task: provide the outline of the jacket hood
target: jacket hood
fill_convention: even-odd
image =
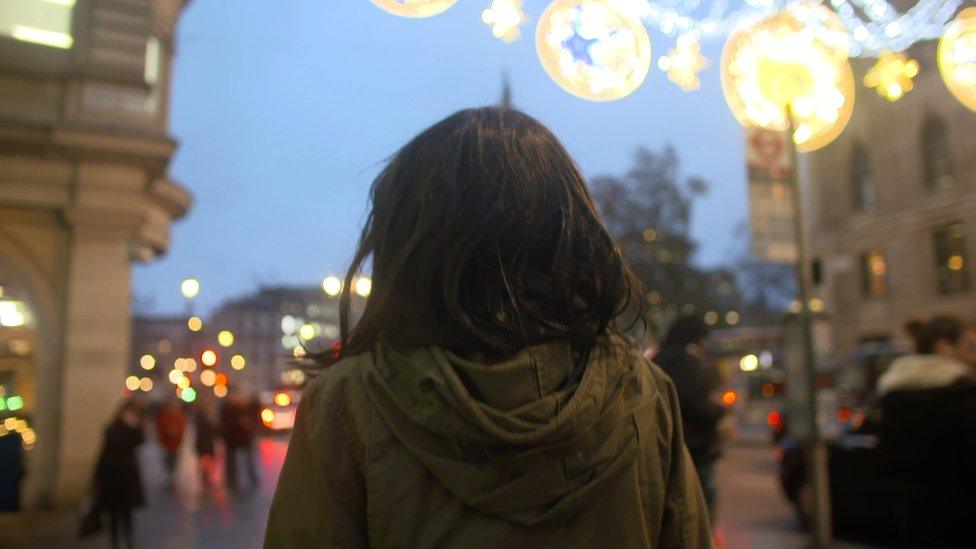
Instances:
[[[578,367],[568,342],[552,342],[531,346],[498,363],[476,355],[462,357],[434,346],[404,351],[378,344],[371,367],[364,372],[367,395],[398,440],[446,490],[476,510],[525,526],[564,520],[600,493],[599,489],[633,464],[638,447],[632,413],[642,402],[641,385],[636,368],[645,365],[638,352],[615,337],[609,345],[595,346],[585,367]]]
[[[968,376],[970,371],[965,364],[952,358],[934,354],[917,354],[904,356],[894,360],[878,381],[878,394],[883,395],[893,391],[904,390],[919,390],[946,387]]]

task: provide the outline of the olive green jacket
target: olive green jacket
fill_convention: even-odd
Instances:
[[[676,395],[668,378],[636,349],[615,338],[594,349],[585,368],[576,368],[568,343],[535,345],[504,361],[488,364],[476,357],[460,357],[439,348],[417,348],[405,353],[380,344],[375,351],[345,358],[314,379],[305,392],[270,513],[265,548],[357,547],[562,548],[712,547],[710,528],[701,488],[683,441]]]

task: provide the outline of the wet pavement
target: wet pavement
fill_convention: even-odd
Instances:
[[[260,482],[259,486],[235,491],[227,490],[219,473],[215,488],[204,489],[190,440],[185,443],[179,459],[175,486],[168,488],[159,447],[149,441],[140,452],[148,503],[135,514],[136,547],[141,549],[172,548],[260,548],[275,483],[286,451],[287,434],[261,437],[255,446]],[[716,532],[720,547],[727,549],[786,549],[809,547],[809,538],[798,527],[792,509],[780,492],[776,478],[776,459],[774,447],[762,440],[740,441],[728,445],[724,458],[719,465],[719,499]],[[105,533],[80,543],[72,536],[77,524],[77,511],[46,515],[42,520],[20,525],[19,541],[10,547],[76,547],[84,549],[109,546]],[[859,546],[839,543],[837,548],[853,548]]]

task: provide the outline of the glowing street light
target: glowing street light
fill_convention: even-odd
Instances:
[[[305,324],[300,327],[299,334],[300,338],[304,340],[309,340],[313,339],[316,335],[316,330],[314,325],[310,324]]]
[[[245,368],[246,364],[246,360],[244,356],[240,354],[236,354],[231,357],[230,363],[233,369],[236,370],[241,370]]]
[[[740,358],[739,365],[740,369],[744,372],[749,372],[754,371],[758,368],[759,364],[759,359],[757,355],[753,354],[748,354]]]
[[[217,340],[220,345],[224,347],[230,347],[233,343],[235,339],[234,335],[231,331],[225,330],[221,330],[217,336]]]
[[[200,283],[198,279],[194,278],[186,278],[181,283],[181,294],[187,299],[192,299],[196,297],[200,290]]]
[[[333,297],[338,295],[341,291],[342,287],[342,281],[338,277],[330,275],[324,278],[322,284],[323,291],[328,295]]]

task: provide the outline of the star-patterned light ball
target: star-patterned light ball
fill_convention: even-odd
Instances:
[[[698,89],[701,83],[697,75],[702,70],[708,67],[708,61],[701,53],[701,48],[697,39],[689,35],[682,35],[677,40],[675,48],[669,51],[667,55],[661,57],[658,61],[658,67],[667,74],[668,78],[685,91],[692,91]]]
[[[722,57],[722,88],[728,104],[739,122],[744,125],[783,131],[787,129],[789,120],[787,113],[791,112],[795,124],[793,138],[798,150],[806,152],[823,147],[839,135],[850,119],[854,98],[854,78],[849,61],[838,57],[835,43],[823,42],[801,21],[788,11],[784,10],[745,29],[736,32],[727,40]]]
[[[370,0],[374,5],[392,14],[403,17],[422,18],[433,16],[441,13],[445,11],[455,4],[457,0]]]
[[[961,103],[971,110],[976,111],[976,8],[967,8],[959,13],[957,17],[949,24],[939,43],[937,56],[940,73],[948,89]]]
[[[913,88],[913,80],[919,71],[919,65],[917,61],[910,59],[902,52],[894,52],[886,50],[879,57],[877,62],[867,73],[864,78],[865,86],[873,88],[882,96],[891,101],[896,101]]]
[[[540,17],[536,31],[537,54],[544,69],[557,84],[573,95],[595,101],[608,101],[625,97],[639,87],[646,77],[651,61],[651,46],[649,37],[641,21],[620,12],[607,0],[554,0]]]

